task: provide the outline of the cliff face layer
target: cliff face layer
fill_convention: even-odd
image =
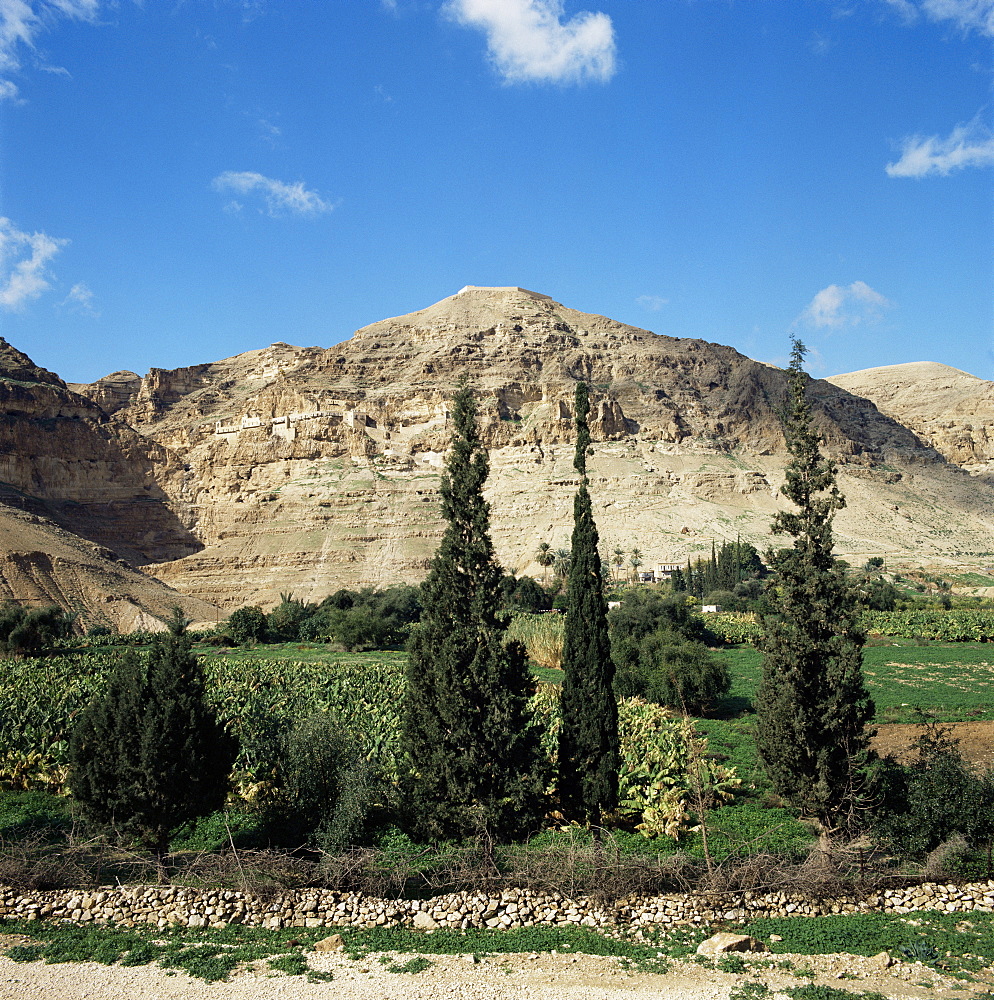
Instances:
[[[884,413],[908,427],[924,442],[937,450],[951,462],[994,484],[994,383],[941,364],[930,362],[915,362],[864,370],[832,377],[827,381],[853,394],[869,399]]]
[[[197,550],[201,543],[182,524],[165,493],[158,487],[153,470],[169,470],[177,460],[153,441],[112,420],[101,407],[72,391],[55,375],[37,366],[0,338],[0,601],[14,599],[32,607],[55,601],[78,613],[87,624],[106,624],[125,630],[156,627],[177,603],[195,620],[216,617],[216,610],[200,600],[180,594],[134,568],[151,560],[180,557]]]
[[[440,537],[438,483],[450,431],[448,401],[463,376],[477,389],[480,428],[491,453],[490,499],[495,543],[506,568],[541,574],[533,558],[540,542],[568,546],[574,493],[572,403],[576,381],[591,385],[594,449],[588,464],[595,512],[605,550],[639,548],[645,568],[709,551],[712,542],[739,537],[766,547],[770,516],[784,504],[779,491],[786,459],[780,417],[787,396],[784,372],[702,340],[674,339],[566,308],[546,296],[516,288],[468,288],[424,310],[372,324],[331,349],[300,348],[280,343],[226,360],[172,371],[154,369],[138,383],[122,372],[72,393],[57,380],[33,388],[31,398],[55,392],[105,444],[89,480],[100,497],[150,498],[168,521],[153,538],[124,523],[115,550],[145,562],[145,570],[179,590],[228,609],[247,603],[271,604],[285,591],[316,600],[339,587],[420,579]],[[982,562],[994,548],[994,490],[968,475],[870,402],[825,382],[812,382],[809,394],[849,504],[836,520],[839,553],[930,563]],[[31,461],[24,439],[14,465],[25,492],[50,504],[67,489],[67,474]],[[77,526],[80,534],[99,540],[112,517]]]

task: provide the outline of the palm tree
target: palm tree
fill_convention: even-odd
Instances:
[[[571,561],[571,550],[566,548],[561,548],[556,550],[553,554],[554,559],[553,564],[553,572],[558,577],[564,578],[568,575]]]
[[[552,552],[550,543],[543,541],[539,546],[536,558],[538,562],[543,568],[543,587],[547,582],[548,567],[552,565],[555,561],[555,554]]]
[[[637,547],[632,549],[629,558],[629,564],[631,565],[633,572],[634,582],[638,583],[638,569],[643,563],[641,551]]]
[[[618,545],[613,551],[613,563],[616,568],[615,574],[615,578],[618,579],[621,569],[624,565],[625,561],[625,551]]]

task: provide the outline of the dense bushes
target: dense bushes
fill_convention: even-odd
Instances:
[[[703,641],[708,633],[699,617],[691,613],[686,601],[677,595],[663,596],[657,591],[634,590],[626,594],[621,606],[610,613],[612,654],[616,667],[615,690],[622,697],[636,696],[692,714],[704,713],[727,693],[731,680],[726,664],[709,652]]]
[[[876,776],[877,794],[872,826],[876,840],[899,857],[921,862],[943,845],[951,845],[958,836],[970,847],[990,845],[994,832],[994,773],[975,774],[960,754],[957,741],[950,737],[949,730],[933,723],[923,724],[914,745],[915,755],[906,765],[889,758],[881,763]]]
[[[327,641],[336,643],[347,651],[391,648],[403,644],[409,632],[410,625],[418,621],[421,614],[420,588],[406,585],[397,585],[382,590],[370,587],[355,591],[342,589],[330,595],[317,605],[300,602],[288,594],[282,594],[280,603],[267,614],[255,606],[242,607],[233,612],[226,624],[228,636],[239,644],[263,642],[283,643]]]
[[[223,803],[237,746],[205,702],[203,675],[179,624],[157,643],[146,659],[129,652],[114,671],[105,689],[85,708],[72,730],[69,752],[69,778],[71,793],[89,821],[139,842],[161,855],[166,852],[170,833],[191,819],[215,810]]]
[[[240,644],[246,644],[263,641],[267,635],[267,618],[264,612],[257,606],[248,606],[237,609],[229,618],[227,624],[228,633],[234,641]]]
[[[74,617],[55,605],[27,610],[14,603],[8,603],[0,607],[0,650],[18,655],[35,655],[54,646],[71,635]]]
[[[268,825],[274,839],[286,847],[295,848],[307,843],[328,851],[360,843],[370,825],[370,817],[376,803],[384,800],[387,787],[374,772],[365,742],[357,731],[343,725],[341,718],[325,711],[302,718],[280,737],[275,772],[275,793],[269,810]]]
[[[704,714],[716,705],[729,690],[731,679],[726,663],[710,653],[703,644],[688,642],[674,644],[670,635],[663,631],[656,631],[648,635],[638,644],[634,661],[628,661],[618,671],[615,681],[615,689],[621,697],[636,696],[695,715]]]

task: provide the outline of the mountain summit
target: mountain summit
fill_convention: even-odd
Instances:
[[[247,603],[273,604],[284,591],[310,601],[341,587],[420,579],[440,536],[438,481],[450,432],[449,401],[460,380],[467,378],[478,396],[480,430],[491,453],[490,499],[495,544],[507,569],[541,573],[533,558],[540,542],[568,545],[574,487],[572,403],[577,380],[590,384],[593,449],[589,465],[595,514],[606,549],[639,547],[645,566],[682,561],[736,536],[765,548],[771,515],[785,504],[779,491],[786,459],[781,417],[787,398],[785,372],[704,340],[671,338],[566,307],[545,295],[516,287],[468,287],[424,309],[371,324],[330,349],[279,344],[215,362],[138,377],[121,372],[88,386],[17,387],[33,399],[27,420],[8,409],[3,433],[18,459],[8,464],[7,481],[42,504],[60,526],[108,547],[179,591],[229,609]],[[856,560],[870,554],[944,565],[984,559],[994,530],[994,489],[961,469],[875,404],[825,381],[812,381],[809,396],[849,504],[835,522],[840,553]],[[50,428],[72,409],[88,430],[86,454],[66,446],[57,462]]]

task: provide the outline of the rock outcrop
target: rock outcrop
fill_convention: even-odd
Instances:
[[[480,431],[492,454],[488,496],[497,551],[507,568],[540,574],[534,556],[540,542],[569,545],[574,488],[572,403],[577,379],[591,385],[594,447],[589,463],[595,513],[605,549],[640,547],[645,568],[709,552],[712,540],[740,538],[766,547],[770,516],[785,503],[779,492],[786,458],[780,414],[788,396],[784,372],[703,340],[669,338],[565,307],[546,296],[516,288],[468,288],[424,310],[372,324],[333,348],[300,348],[280,343],[221,361],[172,371],[154,369],[136,385],[122,372],[73,393],[59,381],[33,380],[21,405],[29,423],[5,425],[12,466],[0,474],[67,528],[106,546],[182,592],[228,609],[247,603],[273,604],[282,591],[313,601],[340,587],[420,579],[441,536],[438,484],[450,431],[448,401],[460,379],[467,376],[477,391]],[[994,547],[994,489],[962,471],[905,426],[866,400],[826,382],[810,383],[816,421],[836,462],[848,506],[836,519],[840,554],[949,565],[983,559]],[[72,456],[65,452],[73,419],[77,424]],[[45,418],[60,432],[46,439]]]
[[[931,362],[914,362],[864,370],[836,376],[826,380],[850,393],[871,400],[879,410],[912,430],[922,441],[971,474],[994,484],[994,383],[945,365]]]

